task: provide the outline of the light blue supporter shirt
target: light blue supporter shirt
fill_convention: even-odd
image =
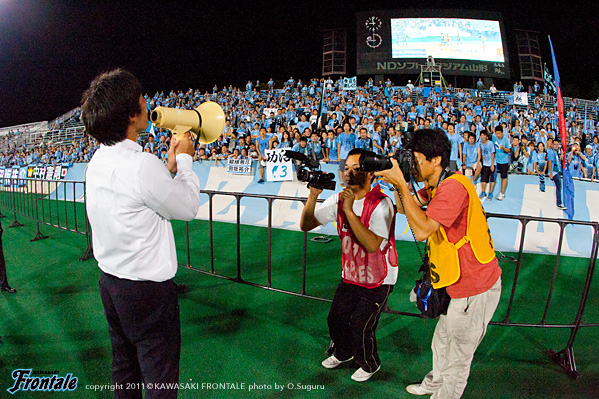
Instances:
[[[354,133],[348,134],[344,132],[337,137],[340,147],[339,159],[347,159],[348,154],[354,147],[355,141],[355,137]]]
[[[511,149],[511,145],[510,141],[506,135],[503,136],[502,139],[498,139],[496,135],[493,133],[492,140],[495,146],[496,152],[495,159],[497,164],[505,164],[509,163],[510,158],[510,154],[500,149],[500,146],[503,145],[505,149]]]
[[[455,161],[457,161],[459,157],[459,145],[464,142],[463,136],[456,133],[455,133],[451,135],[447,134],[447,136],[450,142],[451,146],[450,160]]]
[[[480,145],[482,161],[483,166],[490,167],[492,166],[493,158],[493,153],[495,153],[495,146],[492,141],[488,140],[487,140],[486,144],[481,141]]]
[[[476,141],[473,146],[472,144],[471,146],[469,142],[466,142],[463,147],[463,151],[465,155],[465,165],[468,167],[472,166],[477,162],[478,158],[478,151],[480,144]]]

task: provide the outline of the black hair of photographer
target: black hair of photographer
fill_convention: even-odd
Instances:
[[[449,165],[449,161],[451,150],[451,145],[447,137],[446,133],[438,129],[422,129],[414,131],[406,131],[402,138],[403,148],[394,156],[402,172],[406,178],[412,177],[414,161],[414,152],[418,152],[423,154],[427,160],[431,160],[437,156],[441,157],[441,165],[443,169],[447,169]],[[360,167],[362,171],[380,171],[392,168],[391,158],[372,153],[360,157]]]

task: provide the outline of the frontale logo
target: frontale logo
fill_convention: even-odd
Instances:
[[[64,376],[59,376],[58,374],[54,374],[51,376],[31,376],[32,372],[32,369],[15,369],[11,375],[14,381],[13,386],[7,390],[9,393],[14,394],[19,391],[31,391],[56,392],[73,391],[77,388],[78,378],[69,373]]]

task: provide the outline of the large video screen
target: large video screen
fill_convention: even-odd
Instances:
[[[406,10],[381,10],[356,12],[356,63],[358,75],[385,75],[394,74],[413,75],[420,74],[422,66],[426,66],[428,56],[434,57],[436,65],[440,66],[443,76],[456,75],[509,79],[509,57],[504,24],[501,14],[496,12],[463,10],[404,9]]]
[[[505,62],[499,21],[449,18],[392,18],[391,23],[391,36],[392,58],[425,58],[430,55],[437,59],[452,59],[475,60],[495,62]]]

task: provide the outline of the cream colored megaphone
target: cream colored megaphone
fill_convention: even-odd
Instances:
[[[196,136],[200,143],[206,144],[211,143],[218,139],[223,132],[225,124],[225,116],[221,107],[216,102],[204,102],[198,108],[190,110],[179,109],[164,107],[158,107],[151,112],[150,121],[158,127],[169,129],[173,134],[174,140],[180,140],[186,132],[192,131],[192,137],[197,143]]]

